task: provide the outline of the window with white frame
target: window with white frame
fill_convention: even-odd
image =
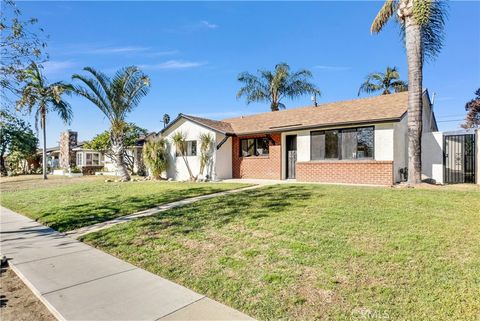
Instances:
[[[197,154],[197,141],[185,141],[184,144],[184,148],[183,148],[186,154],[186,155],[183,156],[196,156]],[[181,156],[181,152],[177,145],[176,152],[176,157]]]
[[[76,165],[78,166],[82,166],[83,164],[83,153],[81,152],[77,152],[76,155]]]
[[[100,164],[100,155],[101,154],[97,153],[87,152],[89,153],[85,153],[86,157],[85,165],[88,166],[99,166]]]

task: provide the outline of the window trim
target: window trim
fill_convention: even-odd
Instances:
[[[239,157],[242,158],[269,158],[270,154],[270,139],[267,137],[250,137],[246,138],[239,138]],[[254,147],[253,145],[254,154],[249,156],[243,156],[242,151],[242,141],[246,141],[247,140],[254,140]],[[257,147],[257,140],[264,140],[267,142],[268,150],[268,154],[266,154],[256,155]]]
[[[83,152],[77,152],[76,155],[76,166],[83,166]],[[79,163],[79,159],[80,157],[80,161]]]
[[[310,130],[310,161],[358,161],[371,160],[375,160],[375,147],[376,143],[375,138],[375,134],[376,130],[375,125],[371,125],[367,126],[351,127],[333,128],[314,130]],[[313,132],[326,132],[332,130],[337,130],[340,135],[344,129],[345,130],[354,129],[358,132],[359,129],[364,129],[367,128],[373,128],[373,142],[372,157],[357,158],[351,159],[345,159],[341,158],[341,135],[339,137],[340,143],[338,146],[338,150],[340,157],[338,158],[330,158],[316,159],[312,159],[313,152],[312,135]],[[357,149],[358,147],[358,139],[357,141]]]
[[[175,148],[175,157],[184,157],[182,156],[189,157],[194,157],[198,156],[198,144],[197,140],[185,140],[186,148],[187,155],[183,155],[183,156],[179,153],[176,147]],[[188,143],[193,143],[191,142],[195,142],[195,155],[188,155]]]
[[[85,161],[82,166],[102,166],[101,163],[102,162],[101,157],[101,153],[97,152],[84,152],[85,156]],[[93,164],[93,156],[94,154],[98,155],[98,164],[96,165]],[[87,164],[87,155],[89,154],[93,155],[92,156],[91,160],[92,162],[92,164]]]

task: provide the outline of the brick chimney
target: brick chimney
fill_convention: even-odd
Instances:
[[[60,138],[60,157],[59,161],[61,169],[67,169],[76,165],[76,153],[72,149],[77,146],[78,140],[78,133],[73,131],[68,130],[68,131],[61,133]]]

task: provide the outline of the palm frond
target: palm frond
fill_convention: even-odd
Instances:
[[[111,81],[108,76],[107,76],[102,72],[95,69],[91,67],[85,67],[83,69],[93,75],[96,80],[98,81],[99,86],[103,91],[105,96],[109,101],[112,97],[110,87],[111,89]]]
[[[280,100],[287,97],[292,99],[308,93],[321,95],[320,90],[312,83],[308,80],[313,77],[311,72],[305,69],[300,70],[292,73],[288,64],[284,63],[280,63],[275,66],[275,71],[263,70],[258,70],[258,77],[247,72],[241,73],[237,79],[245,85],[237,92],[237,99],[246,95],[247,104],[254,102],[270,102],[270,106],[272,111],[286,107]]]
[[[90,101],[95,105],[106,115],[109,120],[113,120],[113,115],[111,112],[111,101],[108,96],[109,89],[105,90],[98,79],[99,78],[88,78],[82,75],[74,74],[71,78],[81,81],[89,90],[83,87],[79,86],[73,86],[73,92],[85,98]]]
[[[358,93],[358,95],[359,97],[362,92],[368,93],[372,93],[377,91],[382,90],[382,86],[377,84],[374,84],[368,81],[365,81],[360,87]]]
[[[425,0],[423,1],[415,1],[413,13],[415,19],[422,27],[422,45],[425,58],[432,59],[436,57],[440,52],[443,46],[445,32],[444,34],[445,22],[447,15],[447,2],[440,0]]]
[[[70,124],[71,121],[73,117],[73,112],[71,107],[69,103],[63,100],[58,101],[52,100],[50,100],[50,106],[51,104],[53,110],[57,112],[58,115],[62,121],[66,124]]]
[[[261,81],[261,79],[256,76],[251,74],[247,72],[243,72],[238,77],[238,81],[244,83],[244,85],[237,93],[237,99],[241,98],[242,96],[246,96],[247,105],[252,102],[256,102],[267,101],[270,93],[269,89],[265,83]]]
[[[369,74],[366,78],[365,82],[361,84],[358,93],[358,97],[363,92],[367,93],[371,93],[381,91],[382,94],[388,94],[392,93],[392,90],[396,92],[405,91],[404,86],[406,86],[406,83],[400,80],[400,76],[398,71],[396,67],[387,67],[385,72],[376,72]]]
[[[371,33],[379,33],[390,19],[394,13],[396,9],[397,5],[397,1],[395,0],[386,0],[382,7],[375,18],[372,24],[370,29]]]
[[[399,80],[391,82],[391,85],[397,93],[400,92],[407,91],[408,89],[408,84],[406,82]]]

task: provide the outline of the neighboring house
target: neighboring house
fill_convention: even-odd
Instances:
[[[213,180],[233,178],[283,179],[295,179],[302,182],[316,182],[388,185],[405,180],[404,172],[407,165],[407,120],[408,92],[323,104],[313,107],[306,107],[226,119],[219,121],[181,114],[159,133],[170,141],[175,132],[180,131],[187,136],[188,160],[194,176],[199,174],[199,136],[203,133],[210,133],[215,139],[210,170],[199,177],[207,176]],[[171,164],[166,176],[175,180],[187,180],[189,176],[182,158],[176,155],[174,148],[170,148]],[[430,99],[426,90],[423,99],[423,133],[428,134],[438,130]]]
[[[116,172],[116,168],[111,159],[108,155],[101,151],[84,148],[86,141],[78,142],[78,133],[73,131],[68,131],[61,133],[59,146],[50,148],[47,148],[48,166],[53,169],[59,169],[67,172],[69,168],[78,167],[84,175],[93,175],[99,171]],[[126,151],[127,157],[132,166],[134,173],[141,173],[144,169],[142,158],[142,148],[144,143],[147,138],[142,136],[137,142],[135,146],[128,147]],[[39,162],[41,165],[42,150],[40,149],[37,153],[40,158]]]

